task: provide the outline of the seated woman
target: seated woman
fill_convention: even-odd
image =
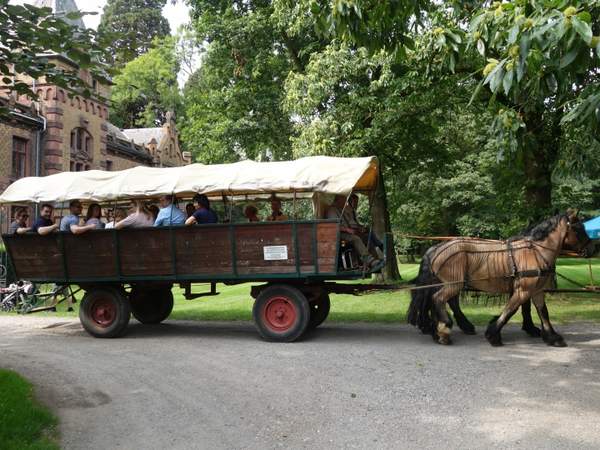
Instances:
[[[203,224],[216,223],[218,222],[218,218],[216,214],[210,207],[210,202],[206,195],[202,194],[198,194],[194,196],[193,202],[196,209],[192,216],[191,216],[186,220],[185,225]]]
[[[133,213],[132,213],[124,219],[116,222],[114,228],[117,229],[128,228],[126,227],[132,228],[149,227],[153,226],[154,222],[152,214],[143,202],[139,200],[133,201]]]
[[[101,229],[105,228],[105,224],[101,220],[101,209],[100,205],[96,203],[91,203],[88,208],[86,218],[85,225],[95,225],[95,229]]]

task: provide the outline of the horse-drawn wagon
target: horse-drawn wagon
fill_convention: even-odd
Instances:
[[[55,232],[45,235],[33,233],[2,236],[17,277],[35,282],[81,286],[85,291],[80,307],[80,317],[83,327],[96,337],[115,337],[125,332],[131,313],[143,323],[157,323],[167,318],[173,307],[172,285],[177,284],[184,288],[187,299],[216,294],[216,283],[263,282],[251,288],[254,299],[253,316],[259,333],[265,338],[276,341],[294,341],[310,328],[318,326],[327,316],[329,309],[329,293],[344,289],[331,281],[370,277],[373,268],[362,264],[345,264],[341,254],[340,220],[323,218],[324,208],[334,195],[349,196],[353,191],[365,194],[371,202],[376,202],[380,176],[377,158],[347,158],[313,157],[295,161],[262,163],[249,161],[212,166],[197,164],[175,168],[156,168],[138,167],[118,172],[94,171],[61,173],[44,177],[32,177],[15,181],[0,197],[0,204],[13,205],[51,203],[62,206],[71,199],[108,205],[131,200],[152,200],[163,194],[186,200],[199,193],[221,204],[224,216],[219,223],[200,225],[94,230],[81,234]],[[293,207],[290,220],[271,222],[235,222],[231,213],[236,204],[268,200],[274,193]],[[295,207],[302,201],[309,204],[309,218],[299,219]],[[193,293],[191,287],[196,283],[210,284],[209,292]],[[377,230],[383,238],[386,229]]]

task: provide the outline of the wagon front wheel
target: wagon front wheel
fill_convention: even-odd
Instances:
[[[87,292],[83,297],[79,311],[79,315],[81,323],[85,330],[94,337],[110,338],[122,335],[127,327],[131,314],[130,303],[120,290],[111,288],[96,288]]]
[[[171,288],[165,288],[146,290],[134,288],[129,296],[133,315],[138,321],[144,324],[157,324],[168,318],[172,311],[174,303],[173,296]]]
[[[310,318],[310,307],[305,295],[299,290],[289,285],[273,285],[263,290],[258,296],[254,304],[253,311],[254,321],[260,335],[267,340],[279,342],[291,342],[297,339],[306,331]]]

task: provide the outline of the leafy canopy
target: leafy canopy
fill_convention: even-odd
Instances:
[[[126,64],[121,73],[114,78],[114,84],[111,97],[111,121],[121,128],[150,127],[160,126],[165,122],[167,111],[181,113],[182,101],[177,81],[180,64],[178,52],[176,50],[176,38],[169,36],[161,40],[157,38],[153,43],[153,47],[145,53]]]
[[[170,28],[167,19],[162,16],[162,9],[165,5],[167,0],[108,0],[104,8],[103,14],[98,29],[98,35],[107,48],[107,62],[118,68],[120,68],[137,57],[145,53],[151,48],[153,40],[157,37],[167,37],[170,33]]]

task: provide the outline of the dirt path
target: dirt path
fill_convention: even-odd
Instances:
[[[455,345],[443,348],[407,326],[328,324],[300,343],[274,344],[260,341],[251,323],[168,322],[158,326],[144,326],[133,322],[125,338],[110,340],[93,339],[83,332],[78,322],[67,319],[0,316],[0,366],[17,370],[38,385],[39,397],[60,416],[63,448],[67,450],[147,449],[394,448],[600,448],[600,326],[580,325],[560,328],[570,347],[553,349],[523,335],[515,326],[505,331],[503,348],[491,348],[480,334],[472,337],[455,333]]]

